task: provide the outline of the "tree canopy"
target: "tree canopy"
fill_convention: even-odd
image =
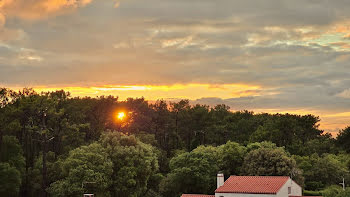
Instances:
[[[108,196],[144,196],[149,197],[172,196],[176,197],[182,193],[213,193],[216,183],[216,174],[220,171],[227,175],[267,175],[290,176],[311,192],[335,191],[332,186],[337,185],[344,177],[346,182],[350,182],[350,146],[349,141],[350,131],[349,127],[342,129],[336,138],[319,128],[320,117],[310,114],[306,115],[255,113],[251,111],[233,111],[223,103],[213,106],[194,104],[188,100],[168,102],[163,100],[149,102],[143,98],[129,98],[122,102],[115,96],[86,97],[82,98],[74,97],[64,90],[38,93],[28,87],[17,92],[6,88],[0,88],[0,196],[80,196],[84,192],[90,191]],[[122,119],[115,118],[120,111],[126,116]]]

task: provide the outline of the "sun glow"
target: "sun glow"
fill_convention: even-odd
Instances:
[[[165,100],[174,99],[187,99],[194,100],[199,99],[205,97],[218,97],[223,99],[243,97],[246,96],[259,96],[263,93],[261,87],[257,85],[243,84],[174,84],[172,85],[104,85],[100,86],[74,87],[69,87],[65,86],[61,87],[33,87],[37,92],[41,92],[54,91],[58,89],[63,89],[70,92],[74,96],[90,96],[92,97],[104,95],[114,95],[118,96],[118,100],[125,100],[130,97],[143,97],[148,100],[167,99]]]
[[[124,112],[120,112],[117,114],[117,118],[120,120],[123,120],[125,117],[125,113]]]

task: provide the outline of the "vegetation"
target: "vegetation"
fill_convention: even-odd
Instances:
[[[38,93],[29,88],[18,92],[0,87],[0,196],[80,196],[86,192],[93,192],[102,196],[129,196],[133,197],[144,196],[178,196],[182,193],[203,193],[212,194],[216,185],[216,172],[221,171],[227,175],[279,175],[290,176],[305,188],[305,193],[319,195],[340,197],[349,196],[349,187],[344,191],[338,186],[344,177],[346,183],[350,183],[350,126],[339,132],[337,139],[319,129],[319,118],[313,115],[273,114],[255,114],[249,111],[231,112],[228,106],[222,105],[211,107],[204,105],[191,105],[188,100],[168,103],[162,100],[151,103],[141,98],[118,101],[118,97],[72,98],[69,93],[62,91]],[[118,112],[124,112],[125,116],[117,119]]]

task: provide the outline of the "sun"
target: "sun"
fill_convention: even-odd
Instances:
[[[117,117],[119,120],[123,120],[125,117],[125,113],[123,112],[119,112],[117,116]]]

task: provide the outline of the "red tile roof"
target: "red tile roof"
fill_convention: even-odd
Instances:
[[[180,197],[215,197],[215,195],[210,195],[196,194],[182,194],[182,196]]]
[[[223,186],[220,187],[214,192],[219,193],[242,193],[263,194],[276,194],[280,189],[287,181],[290,178],[286,176],[230,176],[225,182]]]

